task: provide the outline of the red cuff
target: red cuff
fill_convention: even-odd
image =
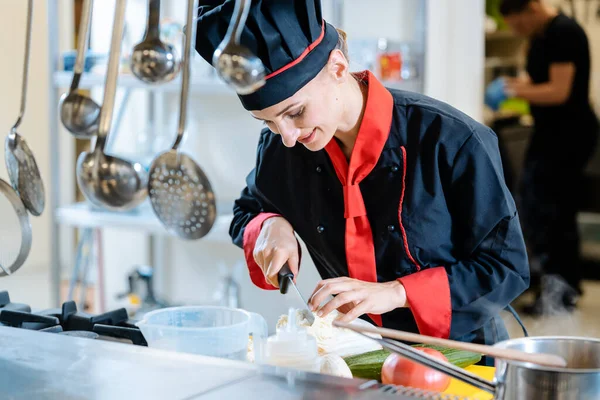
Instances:
[[[420,333],[425,335],[448,339],[450,333],[451,317],[452,313],[451,308],[451,303],[450,290],[448,278],[445,268],[440,267],[422,270],[399,279],[405,289],[408,303],[415,319]]]
[[[271,213],[261,213],[253,218],[247,225],[244,231],[243,242],[244,253],[251,280],[257,287],[267,290],[276,290],[278,289],[266,281],[263,271],[261,269],[255,261],[253,255],[256,241],[260,233],[264,221],[270,218],[280,216],[279,214]]]
[[[257,287],[267,290],[278,290],[278,289],[266,281],[263,272],[254,259],[253,254],[256,242],[262,228],[263,222],[272,217],[277,217],[281,215],[273,213],[260,213],[248,223],[244,231],[243,242],[244,253],[251,280]],[[302,257],[300,243],[298,242],[299,265]]]

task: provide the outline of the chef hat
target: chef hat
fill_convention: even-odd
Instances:
[[[261,60],[265,68],[266,84],[253,93],[246,95],[238,95],[245,109],[250,110],[260,110],[276,104],[292,96],[316,76],[327,63],[330,53],[336,46],[338,39],[338,34],[335,28],[323,20],[320,0],[252,0],[250,11],[239,41]],[[225,36],[235,8],[235,0],[199,0],[200,10],[197,24],[196,51],[211,64],[214,52]]]

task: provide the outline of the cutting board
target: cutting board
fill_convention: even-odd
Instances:
[[[473,400],[489,400],[493,399],[493,395],[485,391],[479,389],[455,379],[452,379],[449,388],[443,393],[458,396],[463,396]],[[475,365],[465,368],[466,370],[492,382],[494,377],[495,367],[477,366]]]

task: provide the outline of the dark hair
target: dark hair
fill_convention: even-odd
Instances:
[[[502,0],[499,9],[501,14],[504,16],[523,12],[528,6],[532,2],[538,0]]]

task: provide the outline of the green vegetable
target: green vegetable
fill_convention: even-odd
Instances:
[[[353,377],[363,379],[376,380],[381,381],[381,371],[383,364],[391,352],[383,349],[352,356],[345,357],[344,360],[348,365],[352,373]],[[447,358],[448,362],[461,368],[465,368],[480,361],[482,357],[480,354],[437,346],[418,344],[413,347],[431,348],[439,351]]]
[[[419,344],[413,347],[427,348],[431,348],[440,351],[447,358],[448,362],[458,367],[463,368],[473,365],[480,361],[482,359],[482,355],[480,354],[462,350],[452,349],[439,346]]]
[[[384,361],[389,356],[390,352],[386,350],[377,350],[357,355],[345,357],[344,360],[348,365],[354,378],[359,378],[364,379],[381,381],[381,372]]]

